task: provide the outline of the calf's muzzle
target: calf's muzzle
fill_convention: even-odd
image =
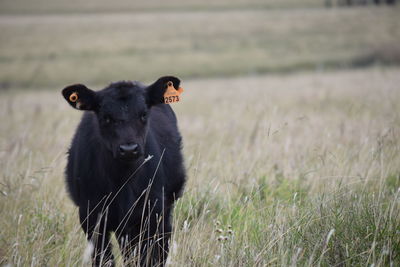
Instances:
[[[126,143],[128,144],[123,144],[119,146],[119,156],[122,158],[128,158],[126,159],[133,158],[138,158],[136,157],[140,156],[140,152],[139,145],[135,143]]]

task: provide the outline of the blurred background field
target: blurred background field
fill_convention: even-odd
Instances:
[[[169,262],[170,266],[305,266],[366,266],[395,266],[400,264],[400,131],[400,6],[379,6],[325,7],[322,0],[283,0],[145,1],[100,1],[0,0],[0,265],[25,266],[85,266],[82,256],[86,246],[85,238],[78,223],[77,211],[65,192],[63,172],[66,152],[81,113],[70,108],[61,97],[60,90],[67,85],[79,82],[98,90],[115,80],[128,79],[151,82],[162,75],[171,74],[181,77],[185,90],[182,102],[174,105],[183,135],[188,181],[184,197],[178,201],[175,213],[175,229]]]
[[[19,0],[2,0],[2,13],[15,13],[19,14],[24,13],[76,13],[83,12],[87,13],[106,12],[132,12],[155,11],[186,11],[205,10],[228,9],[242,9],[277,8],[312,7],[321,6],[324,2],[317,0],[228,0],[205,0],[201,1],[195,0],[170,0],[168,1],[158,0],[138,1],[118,0],[112,2],[105,0],[88,0],[84,2],[77,0],[72,0],[68,1],[62,0],[37,0],[33,1]]]
[[[374,64],[400,64],[400,49],[398,43],[400,39],[400,8],[384,7],[324,8],[322,2],[316,1],[314,8],[296,8],[301,1],[274,1],[259,8],[261,1],[232,1],[210,1],[221,8],[214,8],[206,3],[195,9],[196,0],[187,2],[175,0],[173,5],[180,3],[180,9],[168,8],[153,9],[159,4],[150,1],[148,5],[135,4],[131,9],[112,10],[111,5],[119,6],[110,1],[89,1],[81,8],[75,1],[23,1],[24,5],[17,5],[22,1],[1,2],[1,11],[9,10],[10,14],[6,13],[0,17],[0,88],[39,88],[58,89],[66,84],[81,82],[91,85],[103,85],[113,80],[132,79],[149,81],[167,72],[176,73],[183,78],[225,77],[271,73],[284,73],[302,70],[319,70],[348,67],[362,67]],[[47,13],[38,13],[41,6],[50,9]],[[111,12],[104,12],[102,5],[110,8]],[[285,3],[298,3],[289,8]],[[165,0],[160,6],[168,6]],[[128,0],[120,6],[128,5]],[[11,12],[13,5],[17,9]],[[270,4],[276,8],[268,8]]]

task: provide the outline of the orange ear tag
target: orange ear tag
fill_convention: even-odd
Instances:
[[[175,89],[173,85],[173,82],[169,81],[167,84],[167,88],[164,94],[164,103],[166,104],[178,102],[180,101],[180,95],[183,91],[183,88],[179,87],[178,89]]]

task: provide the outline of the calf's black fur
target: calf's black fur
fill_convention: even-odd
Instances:
[[[66,171],[66,184],[73,202],[78,206],[81,225],[89,240],[94,246],[93,265],[115,265],[110,242],[110,235],[113,231],[117,238],[126,263],[133,263],[144,266],[164,265],[168,254],[168,243],[171,231],[171,215],[174,201],[181,196],[185,180],[185,173],[181,148],[181,136],[178,129],[176,116],[170,106],[163,103],[163,96],[168,82],[172,81],[175,88],[179,87],[180,81],[176,77],[166,76],[159,79],[149,87],[137,82],[124,81],[113,83],[99,92],[94,91],[81,84],[72,85],[65,88],[62,93],[67,102],[73,107],[85,111],[76,132],[69,150]]]

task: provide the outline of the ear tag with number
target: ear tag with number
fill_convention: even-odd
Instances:
[[[180,101],[180,95],[183,91],[183,88],[180,87],[177,89],[174,88],[172,80],[167,83],[167,88],[164,94],[164,103],[166,104],[178,102]]]

